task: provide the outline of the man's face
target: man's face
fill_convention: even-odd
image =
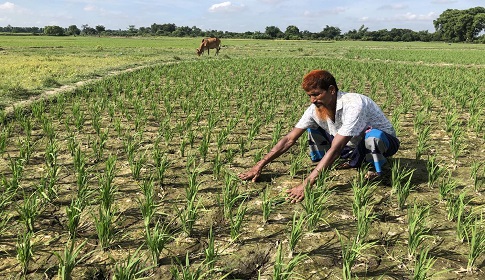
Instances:
[[[308,92],[306,93],[309,97],[312,104],[313,104],[317,107],[326,106],[330,105],[333,97],[333,86],[330,86],[327,90],[319,89],[315,89]]]

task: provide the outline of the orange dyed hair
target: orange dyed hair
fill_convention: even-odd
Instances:
[[[318,89],[328,90],[329,86],[332,85],[335,87],[337,92],[338,92],[338,87],[336,83],[336,81],[333,75],[329,72],[325,70],[312,70],[304,76],[302,84],[302,88],[307,92],[310,92],[311,90]]]

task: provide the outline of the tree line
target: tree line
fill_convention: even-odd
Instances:
[[[300,31],[296,25],[289,25],[284,32],[276,26],[267,26],[264,32],[257,31],[253,32],[249,31],[241,33],[215,30],[204,31],[195,26],[177,26],[172,23],[160,24],[154,23],[150,26],[137,28],[132,24],[125,30],[110,30],[101,25],[91,27],[87,24],[83,25],[79,29],[75,24],[65,28],[59,26],[31,27],[0,27],[0,33],[45,35],[54,36],[162,36],[185,37],[209,37],[255,39],[318,40],[357,40],[380,41],[421,41],[472,42],[485,43],[485,7],[476,7],[465,10],[447,9],[433,22],[436,31],[432,33],[427,31],[415,31],[408,29],[392,28],[391,30],[383,29],[375,31],[371,31],[363,25],[358,30],[354,29],[344,33],[337,27],[326,25],[320,32]]]

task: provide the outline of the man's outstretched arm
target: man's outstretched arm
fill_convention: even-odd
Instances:
[[[238,175],[239,178],[243,180],[251,180],[254,182],[256,182],[261,173],[264,166],[271,162],[285,152],[292,146],[295,144],[298,139],[306,130],[298,128],[293,128],[288,134],[281,138],[279,142],[255,165],[249,170],[245,172]]]

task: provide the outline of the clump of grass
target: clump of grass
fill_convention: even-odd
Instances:
[[[152,228],[148,227],[145,228],[145,242],[151,254],[152,260],[154,267],[159,265],[160,256],[163,250],[168,242],[173,239],[173,237],[169,230],[169,224],[162,224],[158,220]]]
[[[426,225],[427,219],[429,215],[430,206],[429,205],[421,207],[414,203],[413,207],[408,207],[408,254],[409,258],[413,258],[417,252],[418,248],[423,242],[426,238],[430,237],[429,233],[430,229]]]
[[[351,270],[356,261],[358,257],[362,256],[364,251],[374,246],[374,243],[364,242],[362,239],[354,238],[351,239],[346,242],[337,230],[336,231],[341,245],[342,255],[342,275],[343,279],[347,280],[348,279],[352,279],[352,274]]]
[[[391,174],[392,192],[396,195],[397,199],[398,207],[401,211],[404,209],[406,201],[413,187],[411,180],[413,176],[415,169],[401,168],[399,160],[393,162],[391,169]]]
[[[297,244],[303,235],[304,231],[305,218],[305,214],[304,213],[300,213],[298,219],[297,216],[297,212],[295,212],[293,216],[290,233],[289,234],[289,242],[288,242],[290,254],[291,256],[294,252]]]
[[[113,272],[113,280],[126,280],[145,279],[145,275],[147,271],[153,268],[152,266],[146,266],[146,263],[142,260],[142,256],[140,256],[140,251],[142,247],[141,245],[133,254],[129,253],[125,259],[120,262],[116,263]]]
[[[79,246],[75,247],[76,239],[70,239],[66,244],[64,251],[63,250],[62,255],[57,252],[54,252],[59,262],[58,274],[58,278],[64,280],[68,280],[72,279],[72,273],[75,267],[82,262],[91,256],[95,252],[93,251],[88,252],[81,255],[83,249],[87,241],[82,242]]]
[[[280,242],[277,249],[273,272],[273,278],[271,279],[278,280],[284,280],[297,279],[297,275],[294,270],[297,266],[307,258],[307,254],[298,254],[297,256],[291,257],[289,261],[285,264],[283,261],[282,245]]]
[[[433,266],[437,259],[433,257],[429,257],[429,248],[423,248],[417,255],[415,261],[413,272],[413,278],[411,279],[418,280],[424,280],[431,279],[431,275],[429,275],[431,270]]]
[[[476,266],[476,262],[479,257],[485,253],[485,233],[483,221],[476,218],[469,228],[469,234],[467,231],[466,237],[469,247],[468,259],[467,266],[467,270],[471,272]]]
[[[231,216],[230,223],[230,233],[232,241],[235,241],[240,237],[241,233],[240,233],[243,220],[247,211],[247,205],[242,201],[237,210],[236,214]]]
[[[30,261],[33,259],[34,252],[33,251],[32,236],[32,232],[30,231],[25,231],[18,236],[16,245],[17,259],[19,261],[21,268],[21,273],[25,278],[27,274]]]

